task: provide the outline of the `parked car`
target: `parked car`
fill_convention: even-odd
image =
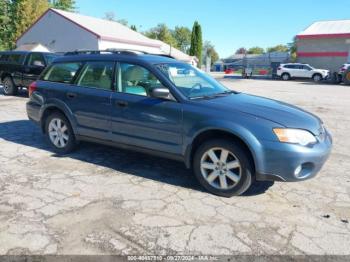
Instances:
[[[52,53],[39,52],[19,51],[6,51],[4,52],[0,52],[0,81],[3,86],[3,90],[5,95],[16,95],[19,89],[24,87],[28,87],[31,82],[35,81],[40,74],[45,68],[49,64],[59,55]]]
[[[340,68],[338,73],[340,81],[344,82],[344,84],[350,85],[350,65],[348,62],[347,64],[343,64],[341,68]]]
[[[329,75],[329,70],[320,69],[316,69],[311,66],[307,64],[291,63],[287,63],[289,64],[282,64],[278,67],[277,72],[277,76],[282,78],[284,80],[289,80],[293,78],[307,78],[312,79],[316,82],[318,82],[324,79],[327,79]]]
[[[109,53],[72,55],[56,59],[29,88],[30,98],[26,105],[28,117],[38,124],[55,152],[66,155],[75,148],[78,141],[88,141],[105,144],[185,162],[186,167],[192,168],[200,184],[209,191],[215,194],[228,197],[244,193],[254,181],[274,180],[281,181],[300,181],[314,177],[321,169],[331,150],[332,140],[330,135],[319,118],[299,108],[277,101],[229,90],[211,77],[188,64],[163,56],[140,54],[129,51],[116,51]]]

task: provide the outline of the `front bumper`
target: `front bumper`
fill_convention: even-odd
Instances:
[[[326,132],[323,140],[311,146],[304,147],[300,145],[283,143],[272,141],[264,141],[262,144],[262,159],[258,162],[256,178],[259,181],[264,181],[269,180],[291,182],[301,181],[312,178],[320,171],[330,154],[332,146],[332,136],[326,131]]]

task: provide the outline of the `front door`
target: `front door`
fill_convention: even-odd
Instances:
[[[306,78],[311,78],[312,76],[312,68],[307,65],[300,65],[301,69],[301,77]]]
[[[151,89],[161,85],[160,81],[149,70],[142,66],[132,64],[122,63],[118,65],[117,81],[118,91],[113,94],[112,101],[113,108],[112,111],[112,140],[116,142],[136,146],[141,148],[154,150],[174,154],[180,154],[182,143],[182,105],[174,100],[168,100],[155,98],[151,96]]]
[[[23,70],[24,70],[22,83],[24,87],[28,87],[33,81],[37,80],[38,77],[44,69],[46,65],[46,62],[43,55],[40,53],[31,53],[31,54],[27,56]]]
[[[110,132],[111,124],[110,120],[112,107],[111,102],[113,81],[114,62],[106,61],[100,61],[96,62],[86,62],[81,69],[79,74],[71,87],[66,89],[65,96],[65,101],[71,110],[76,119],[78,131],[79,135],[106,140],[110,140]]]

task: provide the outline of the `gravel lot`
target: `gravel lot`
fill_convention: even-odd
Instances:
[[[75,153],[65,157],[58,157],[50,151],[38,128],[27,119],[25,111],[26,97],[0,97],[0,254],[193,254],[227,255],[242,254],[335,254],[350,255],[350,140],[349,136],[350,122],[350,87],[338,85],[327,85],[293,81],[287,82],[264,80],[232,80],[220,79],[223,83],[236,90],[286,101],[306,109],[320,116],[334,136],[334,150],[328,162],[316,178],[302,183],[261,183],[242,196],[228,199],[214,196],[202,191],[194,179],[181,163],[170,161],[96,145],[83,143]]]

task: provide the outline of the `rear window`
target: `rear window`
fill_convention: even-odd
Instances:
[[[74,62],[70,63],[60,63],[54,64],[45,72],[43,77],[42,80],[46,81],[55,82],[66,83],[70,83],[74,77],[81,66],[82,64],[78,62]]]

